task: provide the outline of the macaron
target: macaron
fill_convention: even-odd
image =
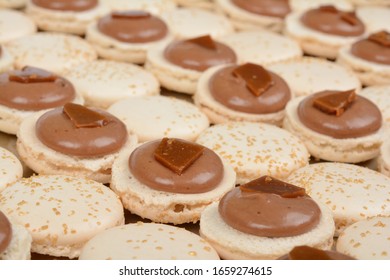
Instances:
[[[356,94],[354,90],[343,91],[331,90],[324,90],[305,97],[300,97],[292,100],[287,104],[286,111],[286,116],[283,123],[283,127],[298,137],[303,141],[311,155],[317,159],[349,163],[354,163],[363,162],[374,158],[379,154],[379,150],[384,133],[384,129],[381,112],[377,106],[369,100],[361,96]]]
[[[200,8],[202,9],[213,10],[215,9],[215,4],[213,0],[174,0],[174,2],[178,4],[181,7]]]
[[[309,55],[323,57],[333,59],[337,57],[339,49],[344,46],[349,45],[360,38],[366,35],[366,29],[362,20],[357,17],[356,13],[337,9],[335,6],[327,5],[299,12],[290,13],[286,18],[285,27],[285,34],[297,41],[300,45],[305,53]]]
[[[378,216],[359,221],[347,227],[340,235],[335,246],[337,251],[354,257],[361,260],[390,260],[390,217],[382,217]]]
[[[388,2],[388,7],[380,6],[361,6],[356,8],[356,14],[364,23],[369,34],[370,33],[374,33],[383,30],[390,32],[390,26],[386,23],[390,15],[390,2]]]
[[[277,32],[281,32],[284,25],[284,19],[287,14],[291,12],[291,9],[288,1],[276,1],[232,0],[216,0],[217,9],[219,9],[228,16],[237,30],[247,30],[266,29]]]
[[[346,46],[340,49],[337,59],[337,63],[351,69],[360,80],[362,84],[366,86],[386,84],[390,84],[390,31],[383,30],[371,34],[362,39],[357,41],[350,46]]]
[[[207,35],[188,39],[176,40],[163,47],[158,47],[148,50],[145,68],[153,73],[159,81],[162,87],[172,91],[193,95],[195,93],[198,80],[203,72],[210,67],[237,62],[237,56],[233,49],[226,45],[213,39],[211,36]]]
[[[102,4],[97,0],[88,0],[81,2],[77,0],[28,0],[26,7],[26,14],[32,18],[39,28],[41,30],[55,32],[59,32],[80,35],[84,34],[88,25],[99,18],[105,11]]]
[[[140,96],[160,95],[160,88],[158,80],[151,74],[138,65],[127,63],[104,60],[96,60],[76,66],[65,74],[66,78],[70,80],[79,94],[85,99],[85,105],[105,109],[114,103],[122,99]]]
[[[94,47],[100,57],[107,59],[140,64],[144,64],[148,50],[153,47],[164,46],[172,40],[172,35],[166,22],[161,17],[146,11],[138,10],[127,10],[125,11],[114,11],[100,18],[100,19],[88,26],[86,34],[86,38]]]
[[[8,51],[7,48],[0,44],[0,73],[13,69],[13,62],[14,62],[13,58]]]
[[[0,44],[21,37],[33,34],[38,30],[34,22],[27,16],[23,13],[18,11],[6,9],[0,9]]]
[[[265,68],[258,64],[249,63],[239,65],[215,66],[205,71],[200,78],[197,86],[197,90],[193,98],[195,103],[208,117],[211,123],[222,123],[232,121],[262,122],[281,126],[285,115],[284,110],[285,106],[292,97],[291,92],[286,82],[279,76],[269,71]]]
[[[220,41],[231,47],[236,52],[239,61],[243,63],[247,62],[260,64],[266,66],[273,63],[278,62],[301,58],[303,54],[302,50],[298,43],[294,40],[285,36],[280,35],[280,34],[264,30],[257,31],[243,31],[230,34],[219,38]]]
[[[230,21],[223,14],[217,13],[203,9],[195,8],[178,8],[162,13],[161,16],[167,23],[175,39],[185,39],[203,36],[207,34],[215,38],[217,38],[234,32],[234,28]]]
[[[315,201],[305,193],[303,188],[276,179],[269,176],[263,176],[233,189],[223,196],[221,200],[207,207],[202,213],[200,223],[200,235],[205,239],[215,248],[222,259],[277,259],[286,254],[296,246],[301,245],[306,245],[325,250],[331,249],[333,243],[334,223],[331,211],[324,205]]]
[[[276,63],[269,66],[269,70],[279,75],[287,82],[295,97],[304,96],[317,92],[331,88],[335,90],[345,90],[354,89],[359,90],[361,87],[361,83],[355,74],[350,70],[333,62],[319,58],[305,56],[300,59]]]
[[[31,257],[30,251],[32,239],[31,235],[24,227],[17,224],[11,222],[4,213],[0,209],[0,260],[29,260]]]
[[[124,224],[124,213],[122,205],[118,197],[108,188],[102,184],[94,181],[78,177],[58,175],[41,175],[22,179],[2,191],[0,195],[0,210],[16,223],[25,227],[32,236],[31,252],[59,257],[77,258],[86,242],[94,236],[106,229]]]
[[[390,179],[384,175],[376,171],[363,167],[357,165],[331,162],[323,162],[309,165],[294,172],[287,178],[287,182],[293,184],[297,184],[306,189],[306,192],[314,199],[328,206],[332,211],[336,226],[335,236],[338,236],[345,228],[354,223],[370,217],[381,215],[390,215],[388,194],[389,190]]]
[[[110,11],[118,11],[137,10],[141,10],[149,12],[158,15],[165,11],[168,11],[176,8],[175,2],[171,0],[133,0],[129,1],[117,0],[100,0],[101,4]]]
[[[377,165],[378,171],[389,177],[390,177],[390,142],[388,138],[385,138],[380,148],[380,152],[378,157],[377,160]]]
[[[0,95],[0,130],[9,134],[16,135],[20,125],[23,120],[35,113],[62,106],[69,102],[83,104],[84,101],[82,97],[74,87],[73,84],[63,77],[46,70],[34,67],[27,66],[19,70],[14,70],[5,72],[0,75],[0,90],[3,94]]]
[[[83,248],[79,260],[220,260],[217,252],[203,239],[196,234],[182,228],[164,224],[136,222],[138,223],[128,224],[106,230],[90,239]]]
[[[289,132],[276,126],[264,123],[240,122],[226,122],[228,123],[218,124],[210,127],[201,133],[197,139],[196,143],[203,145],[216,152],[225,162],[233,167],[237,175],[236,184],[243,184],[261,176],[268,175],[280,179],[284,179],[295,170],[307,165],[309,161],[309,154],[303,143],[295,136]]]
[[[324,5],[332,5],[336,7],[338,9],[346,11],[350,11],[354,10],[354,7],[350,0],[313,0],[309,1],[305,0],[289,0],[289,4],[293,12],[294,11],[303,11],[315,8],[317,8]]]
[[[76,65],[97,59],[97,54],[91,45],[78,36],[66,34],[45,32],[46,33],[40,32],[29,36],[25,36],[11,41],[6,44],[6,48],[14,59],[14,64],[15,68],[20,69],[27,65],[32,66],[39,67],[55,73],[60,74],[75,67]]]
[[[144,142],[159,139],[165,137],[170,137],[179,138],[190,141],[194,141],[202,131],[209,127],[209,121],[206,115],[199,110],[195,105],[187,101],[173,97],[163,96],[145,96],[143,97],[136,97],[122,100],[115,103],[108,108],[108,112],[115,116],[126,124],[128,130],[137,135],[139,142]]]
[[[111,182],[111,167],[115,158],[127,149],[131,149],[137,142],[137,137],[126,129],[126,125],[114,116],[103,110],[67,102],[63,107],[59,107],[43,113],[38,113],[26,119],[21,123],[17,136],[17,151],[23,161],[33,170],[39,174],[61,174],[88,178],[103,183]]]
[[[4,148],[0,147],[0,175],[1,173],[0,180],[0,191],[4,189],[9,185],[13,183],[19,179],[22,178],[23,174],[23,168],[20,161],[19,160],[15,155],[8,150]]]
[[[26,4],[27,0],[0,0],[0,8],[8,8],[17,9],[24,8]]]

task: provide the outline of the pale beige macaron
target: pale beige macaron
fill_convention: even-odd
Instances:
[[[75,67],[76,65],[97,59],[97,55],[92,46],[80,37],[74,35],[46,32],[39,32],[37,33],[7,42],[6,47],[11,55],[14,59],[14,64],[15,68],[20,69],[27,65],[38,67],[60,74]]]
[[[175,3],[182,7],[192,7],[205,9],[210,10],[214,10],[215,8],[215,4],[213,0],[174,0]]]
[[[112,166],[112,178],[110,186],[119,196],[125,208],[131,212],[143,218],[147,218],[154,222],[163,223],[181,224],[186,223],[195,223],[199,221],[202,211],[213,202],[217,201],[226,193],[230,190],[235,187],[236,175],[231,166],[223,162],[222,163],[223,174],[221,180],[212,189],[205,192],[191,193],[181,193],[166,191],[150,187],[137,179],[132,173],[129,167],[129,158],[133,151],[121,153]],[[207,175],[206,173],[202,173],[204,177],[203,180],[207,180],[214,174]],[[177,175],[173,173],[167,180],[174,180]],[[174,188],[186,188],[186,186],[177,186]],[[150,141],[138,146],[150,144]]]
[[[87,242],[82,251],[79,260],[219,260],[219,256],[210,244],[198,235],[182,228],[164,224],[136,222],[135,223],[109,229],[97,235]]]
[[[361,83],[355,74],[350,70],[340,65],[324,59],[311,57],[302,57],[304,58],[289,61],[276,63],[269,66],[269,70],[274,72],[282,77],[287,82],[295,97],[311,95],[310,94],[324,90],[328,90],[330,86],[334,90],[347,90],[354,89],[359,90],[361,87]]]
[[[17,157],[11,152],[8,150],[4,148],[0,147],[0,175],[1,173],[0,180],[0,191],[4,189],[9,185],[13,183],[19,179],[22,178],[23,174],[23,168],[21,163]]]
[[[253,31],[243,31],[230,34],[219,38],[220,42],[224,43],[233,49],[242,63],[248,62],[255,63],[266,66],[276,62],[286,61],[294,59],[301,58],[303,54],[302,50],[298,43],[294,40],[276,33],[264,30],[260,31],[257,30]]]
[[[139,142],[143,142],[157,139],[165,137],[171,137],[180,138],[185,140],[194,141],[202,131],[209,127],[209,121],[206,115],[199,110],[195,105],[187,101],[173,97],[161,96],[147,96],[143,97],[136,97],[122,100],[115,103],[108,108],[108,111],[125,123],[128,129],[137,135]]]
[[[0,223],[2,227],[0,230],[2,233],[0,243],[1,247],[0,256],[0,260],[31,260],[31,249],[32,237],[28,230],[23,226],[15,223],[9,220],[7,216],[4,215],[0,207]],[[4,248],[3,242],[8,243]],[[6,236],[9,234],[11,236]],[[6,233],[4,236],[4,232]]]
[[[21,37],[33,34],[38,30],[34,22],[27,16],[23,13],[15,10],[3,9],[0,12],[0,44]]]
[[[377,160],[377,166],[379,171],[385,175],[389,177],[390,177],[390,141],[387,137],[383,142],[380,148],[380,152],[378,157]]]
[[[383,30],[390,32],[390,27],[388,23],[388,19],[390,18],[390,0],[387,7],[373,5],[357,7],[356,12],[357,16],[363,21],[369,33],[377,32]]]
[[[176,3],[172,0],[133,0],[129,1],[119,0],[100,0],[101,4],[109,11],[119,11],[138,10],[147,11],[157,15],[161,14],[163,12],[171,10],[176,8]]]
[[[162,13],[161,16],[167,23],[173,35],[176,39],[184,39],[202,36],[207,34],[215,38],[217,38],[234,32],[233,26],[227,17],[221,14],[206,10],[197,8],[179,8]]]
[[[390,211],[388,197],[390,179],[377,171],[351,164],[329,162],[327,163],[316,163],[300,169],[290,175],[287,179],[288,182],[305,188],[307,193],[314,199],[321,202],[329,207],[332,211],[336,226],[335,236],[337,236],[348,226],[355,222],[371,217],[379,215],[389,215]]]
[[[310,9],[319,7],[323,5],[332,5],[341,10],[350,11],[354,10],[354,7],[350,0],[313,0],[309,1],[305,0],[289,0],[289,3],[293,11],[304,11]]]
[[[26,13],[36,23],[40,30],[46,31],[66,33],[80,35],[84,35],[88,25],[96,20],[106,12],[103,5],[98,1],[96,1],[96,5],[88,9],[85,8],[81,5],[75,2],[73,9],[67,9],[65,3],[57,3],[47,4],[51,1],[42,1],[45,5],[41,6],[41,1],[31,0],[27,0]],[[83,3],[85,4],[93,3],[92,1],[88,1]],[[61,8],[61,6],[65,6],[65,8]],[[71,8],[72,5],[68,4]]]
[[[158,81],[152,74],[141,67],[134,64],[104,60],[97,60],[78,65],[65,73],[65,77],[70,80],[75,87],[77,92],[83,96],[86,105],[105,109],[114,103],[122,99],[140,96],[160,95],[160,86]]]
[[[357,259],[364,260],[390,260],[390,216],[383,217],[379,216],[366,219],[355,223],[346,228],[340,235],[336,244],[336,250],[342,253],[347,254]]]
[[[292,172],[308,164],[310,155],[302,142],[295,136],[289,132],[276,126],[263,123],[241,122],[229,122],[212,126],[201,133],[196,142],[211,149],[221,156],[224,161],[233,167],[237,175],[237,184],[242,184],[264,175],[268,175],[280,179],[284,179]]]
[[[0,73],[5,72],[9,70],[13,69],[14,60],[13,58],[5,46],[0,44]]]
[[[24,227],[31,233],[33,241],[31,251],[37,253],[60,257],[77,258],[86,242],[99,233],[106,229],[124,224],[124,214],[123,207],[117,195],[101,183],[81,178],[59,175],[41,175],[22,179],[2,191],[0,195],[0,209],[16,223]]]
[[[5,8],[20,9],[25,7],[27,0],[0,0],[0,8]]]

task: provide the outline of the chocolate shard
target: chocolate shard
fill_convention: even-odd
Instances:
[[[211,37],[210,35],[204,35],[206,36],[202,36],[186,40],[188,42],[190,42],[198,45],[205,48],[212,50],[216,50],[217,48],[215,42]]]
[[[96,111],[87,108],[87,107],[78,104],[70,103],[66,103],[63,108],[63,112],[72,122],[76,128],[87,128],[102,127],[110,123],[106,116]]]
[[[240,186],[241,191],[246,192],[251,192],[270,193],[278,195],[285,198],[294,198],[303,196],[307,196],[306,195],[305,189],[285,182],[277,179],[270,176],[263,176],[251,181],[245,184]]]
[[[203,153],[204,147],[198,144],[193,143],[186,141],[174,138],[163,138],[154,153],[154,157],[157,161],[177,174],[180,175],[198,159]]]
[[[358,25],[360,21],[359,20],[357,17],[355,12],[341,12],[341,19],[350,24],[351,25]]]
[[[337,117],[341,116],[356,99],[356,94],[354,89],[344,91],[332,91],[328,94],[321,96],[313,100],[313,106],[323,112],[331,115],[335,115]]]
[[[385,47],[390,47],[390,33],[384,30],[371,34],[368,38],[368,40],[372,41]]]
[[[13,71],[8,77],[9,81],[11,81],[21,83],[39,83],[50,82],[54,82],[58,77],[52,73],[41,69],[29,66],[25,66],[22,70]]]
[[[242,78],[246,83],[247,88],[249,89],[251,93],[257,97],[264,93],[268,89],[274,84],[271,76],[268,71],[261,66],[256,64],[250,63],[246,63],[234,69],[233,74],[234,76]]]
[[[111,17],[117,19],[134,19],[147,18],[151,16],[151,14],[145,11],[139,10],[133,10],[131,11],[116,11],[111,13]]]

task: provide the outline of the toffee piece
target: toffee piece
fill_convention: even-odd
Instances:
[[[376,105],[367,99],[357,94],[353,102],[347,101],[355,96],[349,91],[345,92],[326,90],[311,95],[303,99],[298,106],[297,113],[300,121],[308,128],[321,134],[340,139],[353,138],[366,136],[376,132],[382,127],[382,116],[380,111]],[[318,108],[318,100],[322,101],[322,110]],[[339,100],[332,100],[334,97]],[[343,112],[340,116],[341,110]]]
[[[6,250],[10,243],[12,238],[12,226],[8,219],[1,210],[0,212],[0,253],[4,252]]]
[[[164,57],[170,62],[183,68],[189,69],[201,72],[213,66],[231,63],[235,63],[237,59],[235,52],[231,48],[226,45],[213,40],[210,36],[202,37],[192,38],[191,39],[175,41],[169,44],[164,51]]]
[[[119,41],[127,43],[146,43],[160,40],[167,36],[168,32],[168,28],[164,21],[157,17],[152,15],[148,12],[135,10],[129,11],[120,11],[114,12],[100,19],[97,24],[97,27],[100,32]]]
[[[218,210],[223,220],[232,227],[242,232],[258,236],[267,237],[288,237],[302,234],[308,232],[318,225],[321,217],[321,211],[317,204],[308,196],[302,188],[289,184],[268,176],[264,176],[234,189],[225,195],[220,201]]]
[[[196,146],[191,142],[175,138],[156,140],[145,143],[133,151],[129,158],[129,170],[138,181],[150,188],[160,191],[175,193],[188,194],[203,193],[213,190],[221,182],[224,175],[224,168],[221,160],[216,153],[205,147],[196,144]],[[159,158],[164,162],[163,164],[155,158],[157,152]],[[189,157],[185,154],[189,148]],[[174,152],[183,155],[173,155]],[[170,147],[171,144],[176,147]],[[193,163],[188,165],[189,161]],[[172,141],[170,145],[168,141]],[[176,150],[178,147],[180,151]]]
[[[42,8],[58,11],[84,12],[90,10],[94,8],[98,5],[98,0],[32,0],[32,3]]]
[[[126,142],[128,137],[127,129],[123,122],[107,112],[102,110],[89,108],[79,105],[71,105],[67,104],[62,108],[54,109],[45,113],[37,120],[35,130],[38,139],[46,146],[58,152],[72,156],[87,157],[98,157],[114,153],[120,150]]]
[[[241,8],[251,13],[266,16],[274,17],[283,18],[292,11],[289,5],[288,0],[232,0],[232,3]]]
[[[327,250],[323,250],[308,246],[304,245],[302,246],[297,246],[292,249],[287,255],[281,257],[280,260],[355,260],[355,259],[347,255],[334,251]]]
[[[0,104],[18,110],[37,111],[62,106],[68,102],[73,101],[76,95],[73,85],[67,80],[52,73],[45,70],[34,67],[27,66],[20,70],[11,71],[6,73],[0,74]]]
[[[358,36],[362,35],[365,31],[365,27],[363,22],[358,18],[354,12],[346,12],[338,10],[336,7],[329,5],[325,6],[321,6],[321,7],[309,10],[302,15],[300,19],[303,24],[309,28],[323,33],[335,35],[340,36]]]
[[[386,31],[382,31],[372,34],[367,38],[354,43],[351,47],[351,53],[355,56],[364,60],[385,65],[390,65],[390,33]]]

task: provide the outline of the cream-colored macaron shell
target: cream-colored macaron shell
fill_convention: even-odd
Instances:
[[[105,60],[96,60],[79,65],[73,68],[65,74],[66,78],[70,80],[75,87],[78,93],[82,95],[87,106],[97,107],[106,109],[114,103],[120,100],[131,97],[157,95],[161,92],[158,80],[151,74],[138,65]]]
[[[365,136],[353,138],[346,138],[338,139],[315,131],[305,126],[300,120],[297,112],[299,104],[305,97],[301,96],[290,101],[285,108],[286,116],[283,123],[283,127],[301,139],[312,156],[318,159],[349,163],[357,163],[369,160],[376,157],[379,153],[379,149],[382,143],[385,131],[384,126],[374,133]]]
[[[110,11],[116,11],[137,10],[141,10],[150,12],[158,15],[165,11],[168,11],[176,8],[176,4],[171,0],[124,0],[99,0],[105,8]]]
[[[215,201],[217,201],[226,193],[230,190],[235,187],[236,175],[231,166],[224,164],[224,174],[221,182],[213,189],[205,193],[187,194],[180,194],[156,190],[151,188],[137,180],[132,174],[128,166],[128,162],[131,153],[122,153],[114,163],[112,169],[112,179],[110,187],[119,195],[125,208],[143,218],[149,219],[155,222],[164,223],[171,223],[175,224],[192,223],[198,222],[201,214],[205,207]]]
[[[302,57],[302,50],[297,42],[285,36],[272,32],[263,30],[261,31],[243,31],[224,36],[218,39],[223,43],[224,43],[233,49],[236,53],[240,62],[244,63],[248,62],[255,63],[262,65],[268,65],[272,63],[294,59]]]
[[[58,175],[44,176],[40,175],[22,179],[2,191],[0,195],[0,209],[16,223],[23,226],[31,233],[33,240],[31,251],[36,253],[73,258],[78,257],[83,246],[92,237],[106,229],[124,224],[124,213],[122,205],[117,195],[104,185],[91,180],[67,176]]]
[[[206,114],[210,121],[210,123],[217,124],[232,121],[262,122],[280,126],[282,125],[282,122],[285,115],[284,110],[278,111],[273,113],[263,114],[255,114],[243,112],[236,111],[225,106],[214,99],[210,91],[209,86],[209,80],[217,71],[221,69],[226,66],[215,66],[205,71],[200,78],[197,85],[197,90],[193,98],[195,105],[197,106]]]
[[[363,21],[368,32],[371,33],[377,32],[383,30],[390,32],[390,26],[388,23],[390,16],[390,0],[388,7],[378,6],[364,6],[356,8],[356,13],[359,18]]]
[[[202,8],[200,9],[214,10],[215,8],[215,4],[213,0],[175,0],[173,1],[179,5],[179,6],[183,7]]]
[[[179,8],[170,11],[164,12],[161,16],[167,23],[173,35],[176,39],[184,39],[197,37],[207,35],[209,35],[215,38],[232,33],[234,30],[233,26],[229,20],[224,15],[202,9],[192,8]]]
[[[360,81],[353,72],[346,68],[324,59],[311,57],[304,57],[300,59],[289,61],[276,63],[269,66],[269,70],[274,72],[282,77],[288,84],[295,97],[301,96],[305,96],[324,90],[347,90],[354,89],[359,90],[361,87]]]
[[[215,125],[207,129],[197,138],[196,142],[209,148],[216,152],[228,164],[233,167],[237,175],[237,184],[243,184],[264,175],[272,176],[276,178],[283,179],[287,177],[291,172],[308,164],[309,158],[309,154],[304,145],[297,137],[287,131],[276,126],[263,123],[241,122],[227,122],[227,123]]]
[[[218,208],[218,203],[214,203],[205,209],[201,215],[200,226],[200,235],[212,245],[217,251],[222,259],[276,259],[288,253],[292,248],[303,244],[328,251],[332,247],[333,241],[333,236],[335,228],[331,212],[326,206],[319,204],[322,214],[318,225],[309,232],[299,235],[288,237],[271,238],[258,236],[245,233],[235,229],[225,222],[219,213]]]
[[[289,4],[293,12],[294,11],[303,11],[315,8],[317,8],[324,5],[332,5],[336,7],[338,9],[346,11],[352,11],[354,8],[350,0],[309,0],[311,1],[303,0],[289,0]]]
[[[5,72],[9,70],[12,70],[13,68],[14,59],[13,58],[4,45],[0,45],[1,46],[0,65],[0,73]]]
[[[144,97],[136,97],[119,101],[108,108],[109,112],[114,115],[126,124],[127,128],[135,133],[138,137],[139,142],[143,142],[158,139],[165,137],[173,137],[191,141],[195,140],[202,131],[209,127],[209,121],[206,115],[199,110],[194,104],[174,97],[160,96],[146,96]]]
[[[390,177],[390,139],[386,138],[380,148],[380,152],[378,157],[377,160],[377,167],[380,172],[389,177]]]
[[[0,253],[0,260],[31,260],[31,249],[32,237],[29,231],[23,226],[11,222],[12,230],[12,235],[10,243],[7,248],[4,252]]]
[[[38,30],[34,22],[27,16],[21,12],[13,10],[3,9],[0,12],[0,44],[14,39],[33,34]]]
[[[68,155],[54,150],[44,145],[38,138],[36,134],[35,127],[36,122],[43,113],[37,113],[30,117],[25,119],[21,124],[17,134],[17,151],[24,163],[39,174],[53,175],[58,174],[88,178],[103,183],[109,183],[111,179],[111,166],[118,155],[135,146],[137,142],[137,136],[130,132],[127,141],[120,150],[114,153],[102,156],[90,157],[80,157]]]
[[[219,260],[218,254],[208,243],[196,234],[181,228],[163,224],[147,223],[138,222],[135,223],[109,229],[93,237],[84,247],[79,259],[82,260]]]
[[[323,203],[329,207],[332,211],[336,226],[336,230],[335,235],[338,236],[345,228],[353,223],[373,216],[390,214],[389,201],[389,193],[390,179],[377,171],[351,164],[337,163],[322,163],[312,164],[296,171],[287,178],[288,182],[299,186],[305,188],[307,193],[314,199]]]
[[[0,8],[9,8],[18,9],[23,8],[26,4],[27,0],[0,0]]]
[[[0,147],[0,191],[4,189],[8,186],[16,181],[21,178],[22,178],[23,174],[23,168],[21,163],[17,157],[11,152],[4,148]]]
[[[35,34],[17,39],[7,43],[7,48],[14,59],[15,68],[20,69],[27,65],[38,67],[60,74],[75,67],[76,65],[97,59],[97,55],[92,46],[80,37],[73,35],[47,32],[45,33],[40,32]]]
[[[342,253],[347,254],[357,259],[364,260],[390,260],[390,216],[386,217],[375,217],[360,221],[353,224],[346,228],[340,235],[336,244],[336,250]]]

